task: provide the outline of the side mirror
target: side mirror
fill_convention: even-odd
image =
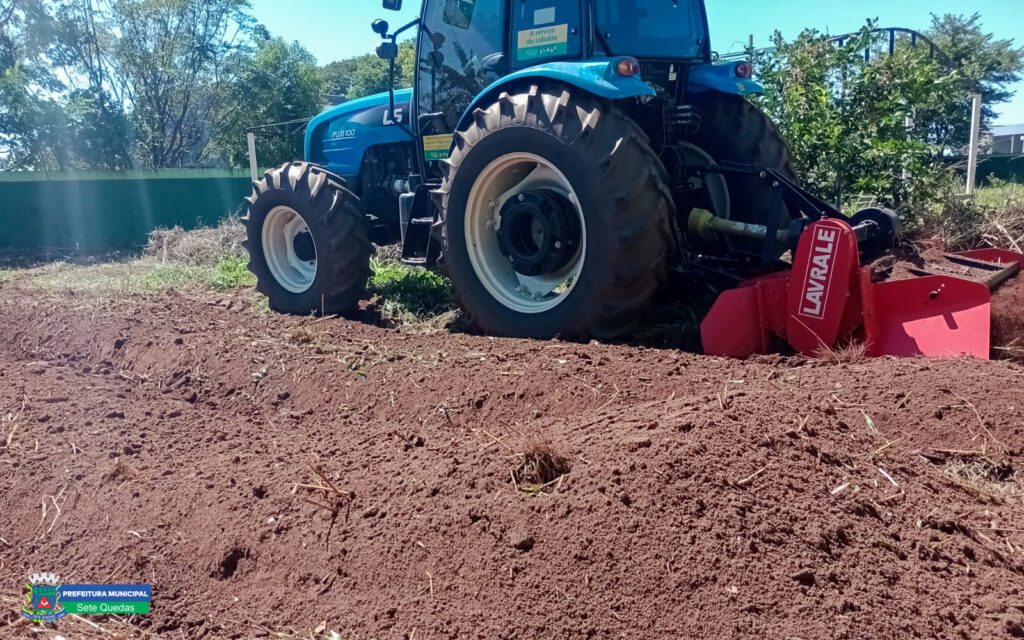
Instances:
[[[389,25],[387,21],[381,19],[377,19],[373,21],[371,26],[372,30],[383,38],[386,37],[389,27]]]
[[[398,51],[398,47],[395,43],[387,42],[383,42],[376,46],[376,54],[378,58],[386,60],[393,60],[397,58]]]
[[[402,4],[402,0],[383,0],[382,5],[384,9],[389,10],[397,11],[401,10]]]

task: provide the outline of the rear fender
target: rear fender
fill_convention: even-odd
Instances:
[[[638,76],[628,77],[619,75],[616,70],[621,56],[607,60],[571,61],[550,62],[534,66],[511,73],[487,87],[469,106],[461,116],[458,127],[460,130],[469,122],[475,109],[485,107],[493,102],[502,91],[513,85],[546,80],[554,80],[583,90],[603,98],[614,100],[656,95],[654,89]]]

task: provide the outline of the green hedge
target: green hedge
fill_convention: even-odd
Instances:
[[[221,219],[237,210],[241,201],[250,191],[249,172],[206,170],[174,170],[157,172],[99,172],[74,174],[12,173],[0,174],[0,247],[99,251],[136,248],[145,244],[149,232],[155,228],[179,226],[188,229],[203,225],[214,225]]]
[[[989,178],[993,177],[1017,183],[1024,184],[1024,156],[981,156],[979,160],[978,171],[979,184],[985,184]]]

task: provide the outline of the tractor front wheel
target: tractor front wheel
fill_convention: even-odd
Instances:
[[[468,126],[457,132],[441,190],[442,264],[453,281],[456,297],[474,328],[488,334],[522,337],[610,338],[634,326],[643,307],[664,281],[671,237],[669,222],[673,207],[664,169],[639,128],[617,106],[585,93],[561,86],[533,86],[502,95],[488,107],[476,110]]]
[[[313,313],[333,314],[351,311],[363,296],[370,271],[369,263],[372,247],[368,238],[368,221],[358,206],[358,199],[344,185],[342,179],[318,166],[303,162],[292,162],[267,171],[263,179],[254,183],[244,221],[250,261],[248,267],[257,277],[257,290],[267,296],[271,308],[279,312],[303,315]]]

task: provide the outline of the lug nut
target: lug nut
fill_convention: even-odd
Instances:
[[[563,248],[562,247],[562,245],[561,241],[557,241],[557,239],[553,244],[554,248],[559,249]]]
[[[525,200],[525,195],[521,193],[517,196],[518,201],[522,202],[523,201]]]

